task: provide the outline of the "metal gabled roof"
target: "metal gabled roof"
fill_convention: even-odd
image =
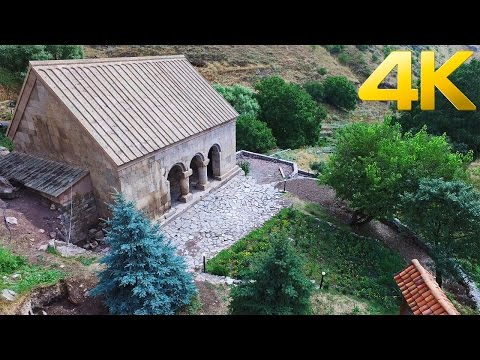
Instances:
[[[57,96],[79,120],[85,128],[118,166],[122,165],[162,148],[234,119],[239,114],[210,85],[183,56],[158,56],[152,57],[46,61],[31,62],[31,69]]]
[[[26,187],[52,196],[57,197],[88,174],[89,172],[85,169],[54,161],[22,153],[13,152],[4,156],[0,157],[0,176],[4,177],[9,180],[14,180],[22,184]]]

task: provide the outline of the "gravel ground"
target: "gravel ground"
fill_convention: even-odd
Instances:
[[[280,163],[276,163],[259,159],[256,159],[243,156],[237,156],[237,163],[244,161],[248,161],[251,165],[250,172],[249,176],[253,177],[260,184],[264,184],[282,181],[283,179],[279,169],[280,166],[283,170],[286,177],[287,177],[293,172],[293,168],[288,165]]]

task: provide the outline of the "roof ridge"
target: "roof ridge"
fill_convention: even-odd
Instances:
[[[118,62],[141,61],[158,60],[181,59],[186,59],[185,55],[181,54],[179,55],[167,55],[132,57],[125,57],[103,58],[91,58],[81,59],[59,60],[30,61],[29,64],[33,67],[45,66],[66,65],[73,65],[77,64],[79,65],[86,64]]]
[[[446,295],[442,291],[439,286],[436,282],[432,274],[429,273],[420,263],[417,259],[412,259],[412,263],[418,271],[423,280],[430,290],[432,294],[438,302],[444,309],[449,315],[458,315],[456,309],[452,309],[453,306],[448,299],[448,297],[446,301]]]

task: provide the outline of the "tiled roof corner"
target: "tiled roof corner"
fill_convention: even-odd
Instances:
[[[402,294],[414,315],[460,315],[456,309],[439,286],[432,275],[423,267],[417,259],[413,259],[411,264],[393,277],[399,287]]]

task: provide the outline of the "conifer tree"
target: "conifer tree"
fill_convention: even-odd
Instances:
[[[304,276],[301,259],[295,253],[287,237],[272,238],[271,246],[267,252],[259,255],[252,265],[245,277],[247,280],[232,289],[231,294],[232,299],[229,306],[231,313],[237,315],[295,315],[308,314],[310,310],[310,297],[314,285]]]
[[[99,284],[90,292],[94,296],[104,295],[107,306],[111,314],[157,315],[162,314],[166,315],[173,314],[180,308],[189,304],[190,300],[196,291],[191,275],[186,272],[186,267],[183,258],[175,254],[175,249],[164,237],[160,232],[159,226],[150,222],[145,215],[137,210],[133,202],[127,201],[121,193],[116,193],[114,205],[109,205],[113,213],[112,219],[108,221],[111,228],[106,237],[106,241],[111,248],[109,252],[101,261],[107,266],[99,275]]]

